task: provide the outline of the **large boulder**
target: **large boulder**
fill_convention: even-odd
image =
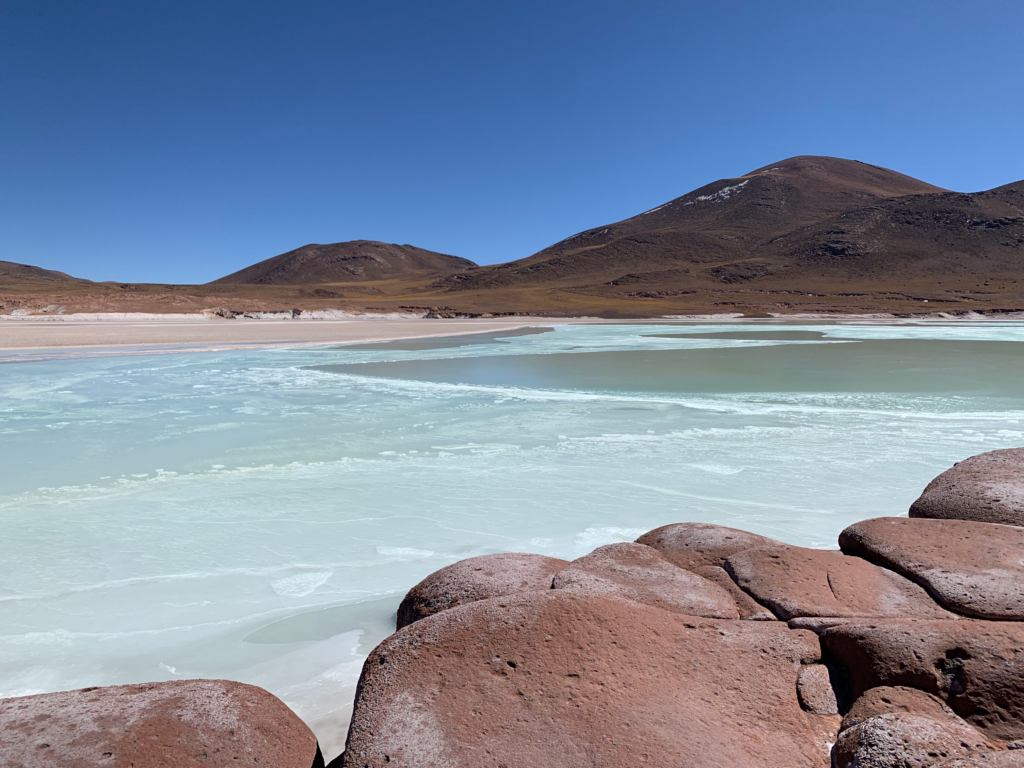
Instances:
[[[835,745],[833,753],[836,768],[927,768],[947,759],[970,756],[992,751],[995,746],[975,729],[954,719],[942,719],[906,713],[893,713],[872,717],[842,732]]]
[[[342,766],[372,768],[431,765],[449,768],[626,767],[646,764],[672,768],[776,768],[828,767],[838,722],[802,711],[797,698],[796,681],[802,665],[817,662],[821,651],[814,633],[790,630],[783,623],[698,619],[584,590],[550,590],[476,602],[413,623],[384,641],[365,662]]]
[[[552,585],[556,589],[584,589],[627,599],[679,613],[712,618],[739,619],[739,613],[735,602],[729,593],[720,586],[697,575],[674,565],[659,555],[657,551],[645,545],[632,543],[617,543],[600,547],[589,554],[574,561],[554,577]]]
[[[923,586],[942,606],[959,613],[985,619],[1024,620],[1024,528],[962,520],[914,519],[888,517],[863,521],[850,526],[840,534],[839,543],[844,552],[864,557],[902,574]]]
[[[950,614],[939,607],[920,586],[895,573],[859,558],[833,551],[784,546],[747,549],[726,559],[725,568],[741,588],[784,620],[800,617],[882,617],[951,618]]]
[[[1024,625],[1014,622],[992,622],[971,620],[929,621],[886,619],[867,622],[851,622],[825,629],[819,637],[828,656],[847,669],[854,699],[876,686],[908,686],[937,695],[959,716],[991,738],[1008,741],[1024,738]]]
[[[934,479],[910,508],[910,518],[954,519],[1024,526],[1024,447],[983,453],[964,460]]]
[[[467,603],[520,592],[550,588],[554,575],[568,565],[568,561],[534,554],[514,553],[501,553],[474,557],[459,561],[432,573],[411,589],[400,604],[397,616],[397,629],[425,617]]]
[[[185,680],[159,683],[94,688],[0,700],[0,764],[6,768],[84,768],[92,766],[111,768],[223,768],[257,764],[277,768],[322,768],[323,762],[314,734],[283,702],[261,688],[223,680]]]
[[[666,525],[648,532],[637,539],[637,543],[646,545],[658,550],[666,559],[678,566],[689,570],[709,566],[721,567],[727,558],[746,549],[765,546],[784,546],[781,542],[752,533],[715,524],[690,522]]]
[[[958,717],[949,707],[936,696],[921,690],[904,686],[879,686],[868,690],[856,699],[843,719],[842,728],[844,730],[879,715],[904,713],[927,716],[941,720]]]

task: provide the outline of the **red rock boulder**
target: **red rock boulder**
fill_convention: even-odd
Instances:
[[[906,713],[896,713],[876,716],[864,721],[840,734],[833,751],[835,768],[928,768],[943,760],[971,756],[993,751],[994,745],[975,729],[954,719],[942,719]]]
[[[866,558],[902,574],[921,585],[943,606],[958,613],[979,618],[1001,620],[1024,620],[1024,528],[965,520],[913,519],[889,517],[863,521],[850,526],[840,534],[839,543],[844,552]]]
[[[721,567],[726,559],[739,552],[756,547],[769,546],[786,546],[776,540],[740,530],[708,523],[678,523],[660,527],[642,535],[636,542],[656,549],[668,560],[678,566],[689,570],[710,566]]]
[[[739,619],[739,614],[735,602],[730,594],[720,586],[697,575],[674,565],[662,557],[651,547],[633,543],[617,543],[600,547],[589,554],[574,561],[553,577],[552,585],[554,589],[583,589],[638,602],[679,613],[712,618]]]
[[[983,453],[964,460],[934,479],[910,508],[910,518],[954,519],[1024,526],[1024,447]]]
[[[801,710],[795,685],[802,665],[817,661],[821,651],[813,633],[789,630],[783,623],[697,619],[584,590],[550,590],[471,603],[416,622],[388,638],[369,655],[360,681],[343,766],[365,768],[444,765],[448,768],[535,768],[539,766],[623,768],[646,764],[670,768],[827,768],[839,718],[823,718]]]
[[[768,607],[780,618],[787,620],[799,617],[861,617],[884,616],[930,618],[951,618],[950,614],[939,607],[920,586],[893,572],[859,558],[832,551],[786,546],[749,549],[731,556],[726,560],[725,567],[736,583],[759,603]]]
[[[972,620],[940,621],[921,621],[887,619],[868,622],[851,622],[825,629],[819,636],[827,655],[847,669],[854,699],[877,686],[907,686],[937,695],[959,716],[991,738],[1006,741],[1024,738],[1024,624],[1013,622],[992,622]]]
[[[187,680],[159,683],[94,688],[0,700],[0,764],[6,768],[223,768],[256,765],[278,768],[322,768],[323,762],[314,734],[283,702],[261,688],[223,680]]]
[[[554,575],[568,565],[568,561],[533,554],[515,553],[500,553],[465,559],[445,567],[429,575],[407,593],[398,610],[397,629],[425,617],[470,602],[527,591],[550,588]]]
[[[953,711],[936,696],[918,689],[902,686],[882,686],[868,689],[856,700],[843,718],[842,731],[878,715],[903,713],[926,716],[941,720],[957,717]]]

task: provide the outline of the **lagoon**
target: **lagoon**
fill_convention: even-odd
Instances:
[[[428,573],[458,559],[491,552],[528,551],[569,559],[667,523],[689,520],[721,523],[810,547],[832,547],[841,528],[865,517],[903,514],[929,480],[954,462],[981,451],[1024,445],[1024,324],[992,321],[678,324],[564,325],[450,338],[374,344],[50,360],[0,365],[0,525],[0,696],[182,677],[224,677],[262,685],[282,698],[313,726],[329,755],[339,751],[362,659],[393,627],[393,613],[404,591]]]

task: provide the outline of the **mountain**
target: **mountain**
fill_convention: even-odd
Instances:
[[[974,210],[982,220],[1007,219],[1012,229],[1016,198],[1013,186],[978,195],[959,195],[893,171],[856,161],[828,157],[800,156],[774,163],[737,178],[719,180],[634,217],[576,234],[527,258],[444,278],[436,286],[452,291],[521,287],[540,284],[567,287],[594,284],[619,285],[718,284],[757,280],[785,272],[791,280],[804,272],[850,268],[830,257],[835,247],[847,254],[873,253],[876,260],[914,240],[928,248],[952,240],[937,233],[944,225],[941,211]],[[888,211],[898,230],[887,234],[877,211]],[[852,241],[847,245],[832,246],[841,228]],[[989,237],[980,249],[1004,248]]]
[[[844,212],[786,234],[758,250],[767,263],[779,265],[774,279],[783,280],[799,276],[834,276],[858,282],[884,282],[898,279],[923,281],[1004,280],[1024,278],[1024,181],[987,191],[968,194],[954,192],[896,197]]]
[[[214,281],[212,285],[295,285],[355,282],[424,277],[447,274],[476,266],[472,261],[426,250],[409,245],[399,245],[373,241],[359,240],[325,245],[311,244],[271,258]]]
[[[23,282],[65,282],[84,283],[89,281],[74,277],[62,272],[44,269],[39,267],[6,261],[0,261],[0,283]]]

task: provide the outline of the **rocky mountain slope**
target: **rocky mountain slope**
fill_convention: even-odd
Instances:
[[[858,289],[871,282],[877,288],[895,289],[901,280],[955,278],[1012,280],[1024,277],[1024,181],[976,194],[953,193],[883,168],[837,158],[802,156],[778,162],[737,178],[720,180],[632,218],[579,233],[522,260],[457,274],[438,281],[437,286],[451,292],[547,286],[644,297],[644,293],[712,289],[733,286],[797,291],[819,285],[825,290]]]
[[[470,260],[426,250],[409,245],[400,245],[371,241],[359,240],[325,245],[311,244],[271,258],[214,281],[210,285],[297,285],[343,283],[416,277],[445,274],[477,266]]]

